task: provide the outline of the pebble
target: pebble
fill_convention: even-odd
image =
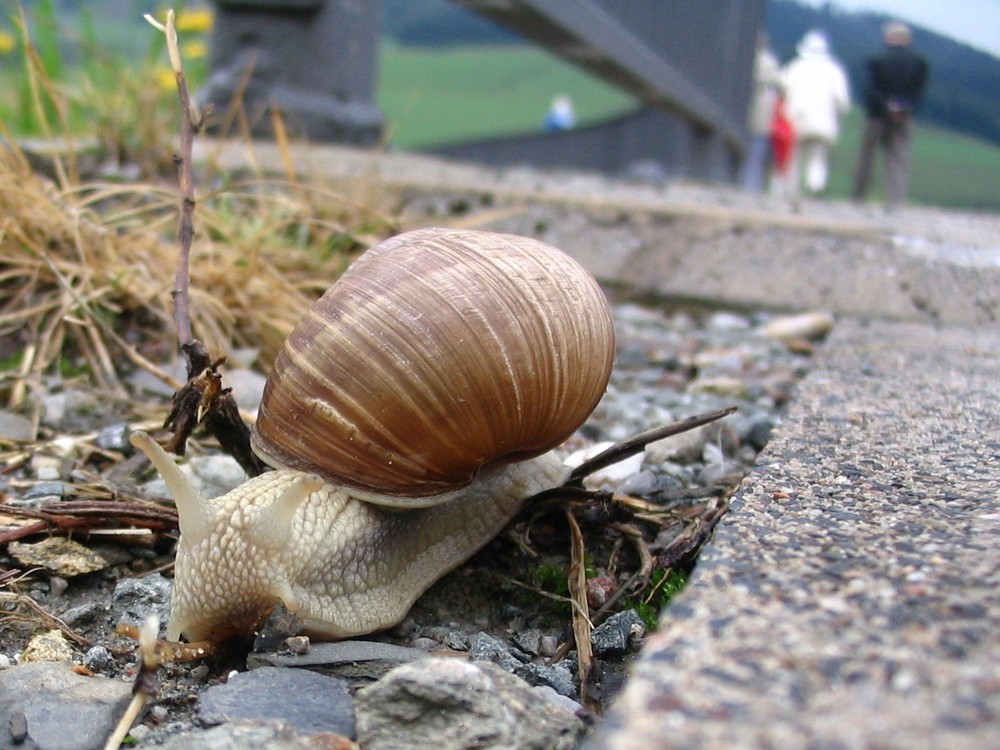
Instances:
[[[553,701],[541,698],[522,680],[489,663],[464,662],[449,658],[433,657],[397,667],[378,682],[359,691],[356,704],[358,744],[366,750],[466,750],[473,747],[483,750],[500,750],[510,748],[549,748],[553,750],[572,750],[586,726],[575,714]]]
[[[35,432],[31,420],[15,412],[4,409],[0,409],[0,438],[16,442],[26,442],[35,439]]]
[[[29,641],[23,652],[19,661],[23,664],[42,662],[72,662],[74,655],[74,650],[61,631],[57,630],[51,630],[36,635]]]
[[[125,578],[118,582],[112,595],[111,616],[114,623],[140,626],[149,615],[157,615],[161,624],[167,621],[170,593],[173,583],[158,573],[140,578]]]
[[[629,609],[609,616],[602,624],[594,628],[591,635],[593,653],[598,656],[621,655],[631,650],[639,644],[645,633],[645,629],[642,620],[636,611]]]
[[[131,426],[125,422],[119,422],[114,424],[106,426],[99,431],[95,441],[99,448],[108,451],[112,451],[130,455],[134,450],[129,441],[129,436],[131,432]]]
[[[213,726],[235,719],[258,720],[281,720],[302,734],[331,733],[351,737],[355,734],[354,711],[350,688],[347,681],[302,669],[287,669],[265,666],[246,672],[233,674],[225,684],[211,686],[198,698],[197,713],[200,721],[207,726]]]
[[[40,750],[98,750],[104,747],[106,740],[131,698],[131,685],[123,681],[78,675],[69,665],[58,663],[31,663],[0,671],[0,748],[33,748]],[[70,727],[72,732],[71,741],[67,736]]]
[[[12,542],[8,545],[8,553],[23,565],[42,567],[54,572],[59,576],[70,578],[104,569],[109,561],[96,550],[71,539],[53,536],[34,543]]]

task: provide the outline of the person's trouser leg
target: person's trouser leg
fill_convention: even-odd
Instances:
[[[757,193],[762,192],[765,186],[769,162],[770,144],[770,139],[768,135],[755,135],[751,138],[744,168],[744,174],[743,185],[746,190]]]
[[[909,147],[912,124],[911,119],[907,118],[900,122],[888,125],[886,144],[887,151],[886,168],[886,200],[887,208],[891,209],[898,208],[905,202],[908,182],[909,156]]]
[[[867,195],[870,185],[875,156],[875,152],[883,134],[884,125],[882,119],[869,117],[866,121],[854,177],[853,198],[857,201],[863,200]]]
[[[805,182],[808,192],[815,194],[821,193],[826,187],[828,176],[828,163],[829,145],[823,140],[810,140],[806,145],[806,150],[804,154],[805,164]]]

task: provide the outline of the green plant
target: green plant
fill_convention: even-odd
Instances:
[[[673,568],[658,568],[653,571],[647,586],[643,591],[627,600],[624,607],[634,609],[642,620],[648,631],[655,629],[661,611],[687,584],[687,575],[683,572]]]

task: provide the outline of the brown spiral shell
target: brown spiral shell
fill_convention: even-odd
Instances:
[[[398,235],[370,249],[314,304],[289,336],[269,375],[252,440],[255,451],[273,465],[314,472],[332,482],[390,496],[422,497],[457,489],[471,482],[483,465],[525,459],[548,451],[569,437],[587,418],[606,389],[614,356],[614,332],[608,303],[595,280],[572,259],[554,247],[530,238],[472,230],[423,229]]]

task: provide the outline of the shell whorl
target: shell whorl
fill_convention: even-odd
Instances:
[[[571,258],[552,246],[526,237],[468,230],[423,229],[393,237],[363,254],[307,313],[291,333],[270,374],[252,437],[254,449],[270,464],[318,473],[331,482],[383,495],[416,498],[448,492],[469,485],[483,466],[529,458],[551,449],[571,435],[593,410],[607,386],[614,355],[614,332],[608,303],[595,280]]]

